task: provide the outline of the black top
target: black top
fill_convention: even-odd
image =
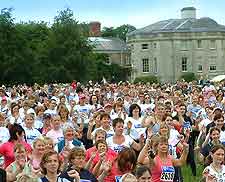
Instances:
[[[97,179],[96,178],[92,173],[85,169],[81,169],[79,173],[81,181],[82,179],[85,180],[90,180],[90,182],[97,182]],[[60,175],[61,178],[65,178],[70,181],[73,182],[74,180],[74,178],[69,177],[68,173],[67,172],[74,169],[71,168],[73,167],[71,166],[67,168],[66,171],[62,172]]]

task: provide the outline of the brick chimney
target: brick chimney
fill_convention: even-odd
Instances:
[[[98,37],[101,36],[101,23],[96,21],[92,22],[90,22],[89,25],[90,36],[94,37]]]

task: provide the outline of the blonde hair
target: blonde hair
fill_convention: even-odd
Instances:
[[[41,142],[45,144],[44,138],[42,137],[38,138],[33,142],[33,148],[35,148],[35,147],[37,143],[37,142]]]
[[[122,182],[137,182],[137,178],[132,174],[131,173],[127,173],[123,175],[121,179]]]
[[[19,143],[15,145],[14,148],[14,153],[17,151],[21,152],[22,151],[26,151],[25,147],[21,144]]]

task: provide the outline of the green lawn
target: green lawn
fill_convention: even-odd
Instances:
[[[196,177],[192,176],[191,168],[188,166],[186,166],[182,167],[182,173],[184,180],[184,182],[199,182],[201,180],[202,176],[202,172],[204,168],[203,166],[198,164],[197,167],[197,175]]]

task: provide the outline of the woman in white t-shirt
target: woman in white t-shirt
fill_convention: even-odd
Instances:
[[[32,114],[26,114],[25,117],[25,126],[23,126],[23,127],[25,131],[27,142],[28,143],[32,146],[34,141],[41,136],[42,136],[40,132],[32,126],[34,126],[34,115]]]
[[[142,126],[143,117],[141,117],[141,109],[139,105],[137,104],[132,104],[129,109],[129,114],[127,119],[126,117],[125,123],[125,127],[126,125],[127,132],[133,139],[138,140],[141,135],[144,134],[146,129]],[[129,128],[129,123],[132,126],[130,127]]]
[[[211,150],[211,154],[208,158],[209,162],[209,166],[206,167],[203,172],[203,177],[205,178],[206,182],[225,182],[225,168],[224,161],[225,153],[225,149],[223,145],[215,145]]]
[[[123,149],[127,147],[129,148],[131,147],[137,151],[140,151],[144,144],[144,136],[143,139],[140,139],[140,143],[136,143],[129,135],[125,135],[123,134],[124,130],[124,123],[123,119],[119,118],[115,118],[117,119],[114,119],[112,124],[113,126],[114,131],[114,135],[106,139],[108,147],[115,151],[119,153]]]

